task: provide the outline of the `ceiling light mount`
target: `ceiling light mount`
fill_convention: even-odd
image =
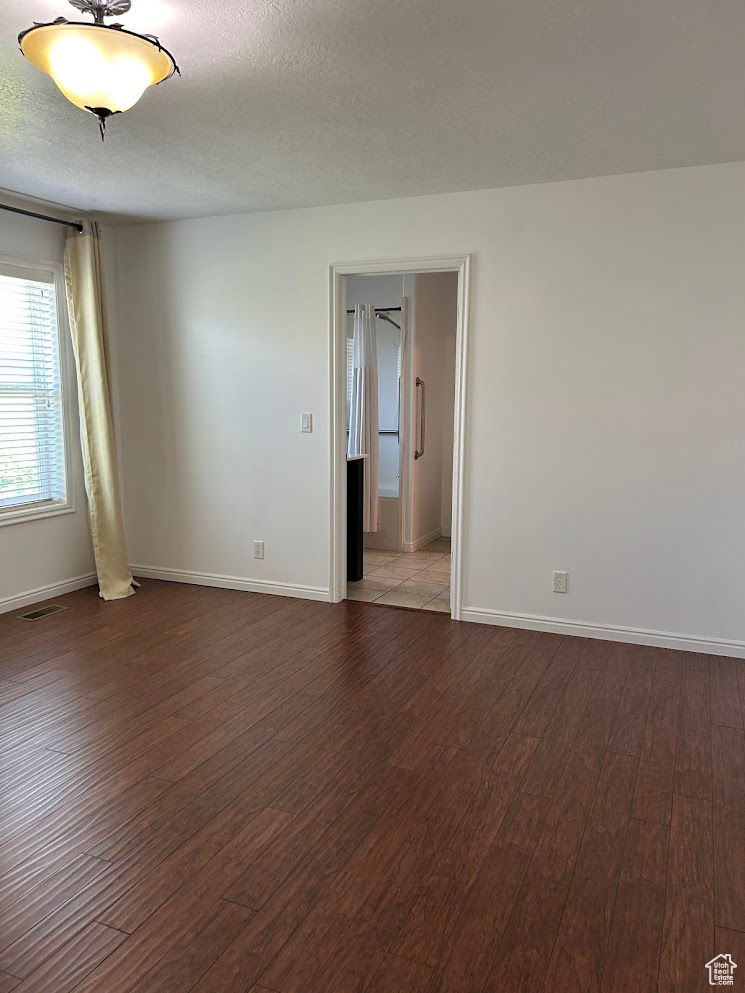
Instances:
[[[35,22],[33,26],[20,34],[18,40],[22,54],[35,66],[50,75],[60,90],[72,103],[96,116],[103,141],[108,118],[131,108],[149,86],[158,84],[180,71],[173,57],[155,36],[128,31],[120,24],[106,24],[103,18],[119,16],[130,11],[131,0],[68,0],[75,9],[93,17],[93,21],[69,21],[62,16],[50,23]]]
[[[113,3],[108,0],[69,0],[70,4],[78,10],[84,13],[88,13],[92,15],[96,24],[104,24],[104,17],[120,16],[128,12],[131,7],[131,0],[113,0]]]

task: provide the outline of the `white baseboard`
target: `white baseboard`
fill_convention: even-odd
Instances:
[[[451,529],[449,528],[442,528],[441,531],[441,536],[444,538],[451,538]]]
[[[268,581],[199,572],[188,572],[172,569],[132,564],[130,568],[134,576],[172,582],[239,590],[258,593],[277,595],[329,602],[330,596],[328,588],[304,586],[295,584],[284,584]]]
[[[33,604],[60,596],[96,584],[97,578],[95,573],[92,573],[76,577],[57,583],[47,585],[12,596],[0,599],[0,613],[10,612]]]
[[[403,542],[403,551],[409,553],[414,552],[442,536],[442,530],[439,528],[429,534],[417,539],[412,542]]]
[[[572,636],[608,640],[708,654],[745,658],[745,642],[734,641],[661,631],[590,623],[545,616],[503,612],[481,608],[463,607],[460,620],[480,623],[555,633]]]

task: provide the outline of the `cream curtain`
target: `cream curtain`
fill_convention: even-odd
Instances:
[[[376,321],[374,306],[358,304],[355,309],[353,343],[353,362],[348,455],[365,455],[363,519],[363,531],[369,533],[378,531],[379,451],[378,376]]]
[[[81,438],[91,531],[100,595],[104,600],[122,599],[134,593],[132,576],[129,567],[124,531],[110,393],[110,373],[105,322],[99,230],[96,224],[87,224],[83,233],[69,235],[65,250],[65,275],[69,320],[77,374]]]

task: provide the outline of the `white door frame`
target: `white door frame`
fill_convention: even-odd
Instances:
[[[412,274],[428,272],[456,271],[458,275],[458,300],[456,345],[453,471],[452,512],[451,617],[460,621],[462,602],[462,550],[465,449],[465,430],[468,342],[470,327],[470,298],[471,254],[450,256],[332,263],[329,268],[330,300],[329,364],[330,408],[330,515],[329,590],[331,603],[345,599],[346,587],[346,308],[345,276],[368,274]]]

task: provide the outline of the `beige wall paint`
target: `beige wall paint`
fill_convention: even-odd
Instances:
[[[414,283],[414,377],[421,377],[426,384],[426,443],[424,456],[414,462],[412,476],[412,539],[414,544],[442,530],[444,519],[449,530],[452,481],[453,442],[453,416],[458,276],[456,272],[417,274]],[[418,400],[415,389],[413,401],[416,407]]]
[[[441,528],[444,536],[450,536],[451,528],[453,473],[454,413],[455,390],[456,341],[455,336],[457,316],[457,297],[452,313],[452,332],[446,340],[443,350],[443,400],[442,455],[441,505]]]

